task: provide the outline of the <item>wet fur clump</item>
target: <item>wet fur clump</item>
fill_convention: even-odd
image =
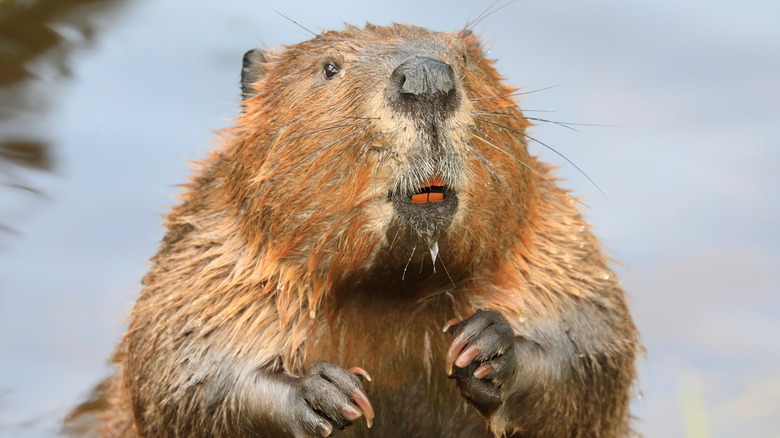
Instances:
[[[630,433],[628,406],[638,342],[623,292],[572,197],[556,186],[550,168],[528,153],[526,131],[530,125],[478,41],[468,29],[452,35],[404,25],[367,27],[325,32],[312,39],[277,51],[259,50],[248,53],[243,66],[242,112],[235,125],[221,134],[219,147],[200,165],[167,220],[168,231],[145,279],[126,334],[114,355],[117,374],[101,387],[100,403],[73,416],[95,415],[100,436],[323,436],[329,424],[334,435],[383,437],[416,436],[617,437]],[[371,373],[372,382],[343,382],[362,387],[376,412],[373,427],[325,409],[313,409],[320,417],[307,423],[310,409],[331,389],[313,384],[312,370],[336,375],[355,365]],[[467,366],[455,359],[466,333],[475,333],[496,326],[496,334],[470,338],[481,349]],[[442,182],[444,202],[416,204],[409,200],[431,181]],[[476,380],[472,374],[484,364],[495,374]],[[367,417],[371,416],[357,398],[348,398]]]

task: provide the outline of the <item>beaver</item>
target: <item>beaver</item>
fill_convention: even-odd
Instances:
[[[222,132],[219,146],[200,164],[166,221],[168,230],[145,278],[127,330],[113,358],[117,373],[104,384],[98,409],[101,436],[305,437],[309,436],[378,437],[613,437],[631,434],[629,407],[639,344],[623,291],[571,194],[558,187],[552,168],[528,153],[528,121],[482,46],[470,28],[447,34],[398,23],[387,27],[368,25],[323,33],[282,50],[254,49],[243,57],[241,112],[233,126]]]

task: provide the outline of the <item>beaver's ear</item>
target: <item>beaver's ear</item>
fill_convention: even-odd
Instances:
[[[468,28],[469,27],[465,27],[457,33],[458,37],[463,39],[471,37],[476,37],[476,36],[472,29]]]
[[[473,47],[480,47],[478,35],[469,28],[465,28],[458,32],[457,37],[464,41],[468,46]]]
[[[263,70],[260,64],[266,61],[266,53],[261,49],[253,49],[246,52],[243,57],[243,63],[241,73],[242,102],[254,96],[257,92],[252,86],[252,84],[260,80],[263,74]]]

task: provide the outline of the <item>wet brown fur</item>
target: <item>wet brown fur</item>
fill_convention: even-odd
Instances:
[[[300,375],[311,362],[323,358],[345,367],[362,366],[375,378],[365,389],[378,414],[370,432],[360,420],[337,435],[342,436],[436,436],[611,437],[629,434],[628,407],[638,340],[620,286],[571,196],[555,186],[551,169],[529,154],[524,133],[529,125],[513,98],[475,37],[466,31],[448,35],[410,26],[368,27],[348,27],[267,55],[256,90],[233,127],[222,133],[219,147],[199,167],[167,220],[168,232],[146,276],[126,334],[113,359],[118,371],[105,390],[106,407],[100,412],[102,436],[253,436],[243,414],[257,406],[245,402],[257,370]],[[427,245],[393,222],[387,189],[426,178],[410,175],[410,125],[383,107],[381,65],[400,41],[428,40],[455,69],[464,98],[459,112],[447,121],[463,171],[445,181],[458,190],[460,206],[451,226],[439,239],[440,257],[434,273]],[[440,329],[450,317],[468,318],[476,309],[493,309],[504,315],[519,338],[532,340],[540,348],[520,355],[518,388],[488,419],[466,402],[445,372],[444,357],[452,337]],[[325,81],[318,73],[325,58],[342,65],[339,82]],[[214,381],[235,382],[235,386],[213,385]]]

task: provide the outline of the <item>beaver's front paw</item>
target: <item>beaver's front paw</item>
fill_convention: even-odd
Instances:
[[[318,361],[313,364],[298,382],[298,390],[299,400],[297,404],[298,417],[302,422],[302,427],[308,434],[325,437],[330,436],[334,429],[343,429],[361,416],[365,416],[369,429],[374,417],[374,411],[363,389],[362,383],[358,376],[362,376],[370,381],[370,376],[363,370],[357,367],[346,370],[334,364],[322,361]]]
[[[464,321],[453,319],[448,322],[444,329],[455,337],[448,351],[446,367],[448,374],[456,379],[462,394],[484,415],[490,415],[503,401],[501,388],[513,378],[516,372],[517,364],[514,333],[503,316],[497,312],[486,310],[480,310]]]

